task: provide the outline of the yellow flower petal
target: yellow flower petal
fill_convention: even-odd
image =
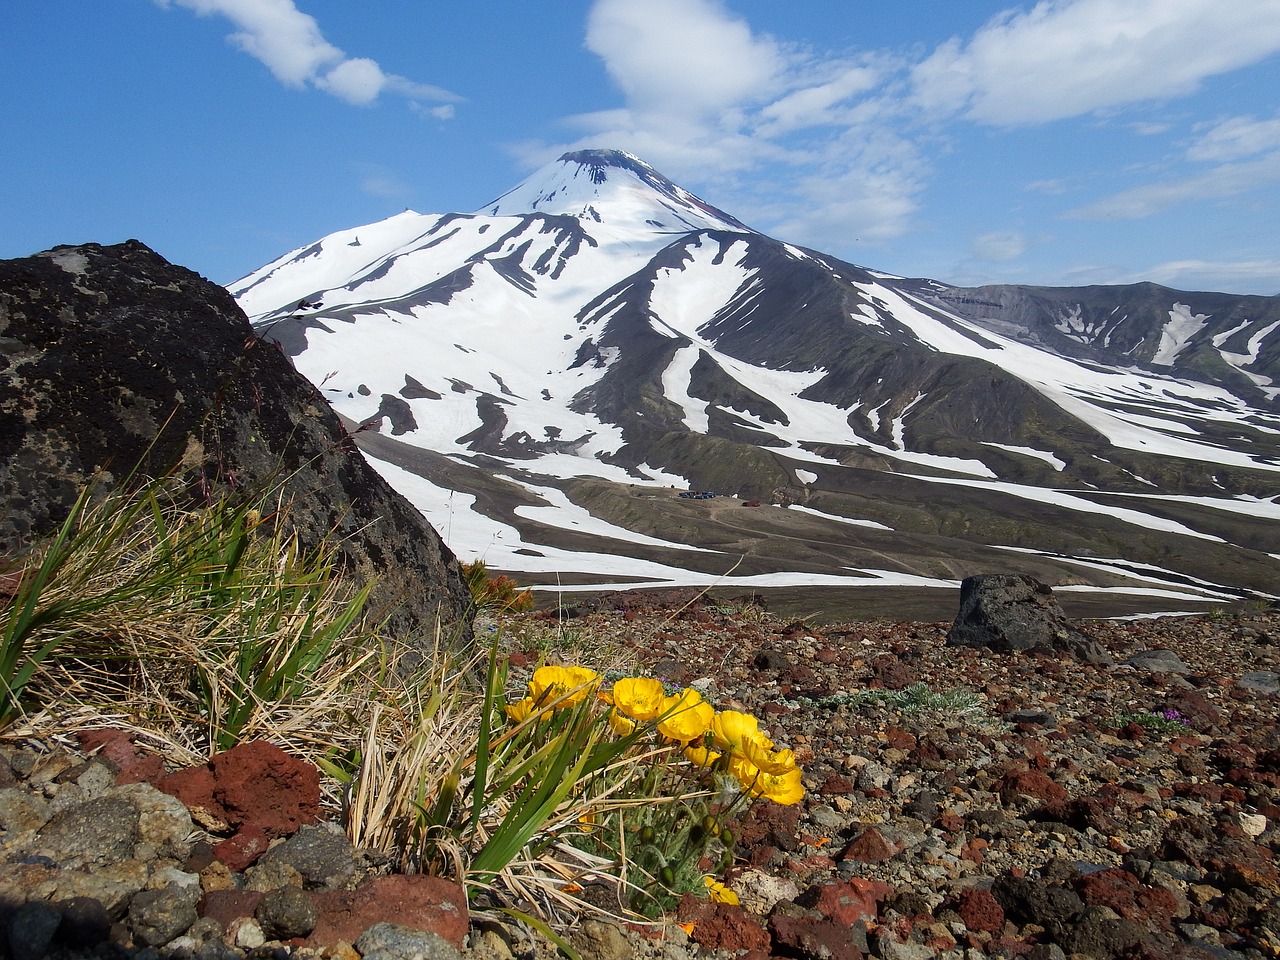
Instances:
[[[633,733],[638,728],[638,722],[620,713],[617,708],[609,710],[607,719],[610,727],[617,736],[624,737]]]
[[[784,775],[797,768],[794,752],[789,749],[774,752],[760,742],[749,741],[744,746],[743,752],[747,760],[760,770],[776,775]]]
[[[626,677],[615,682],[612,689],[613,702],[617,709],[633,719],[641,721],[649,721],[658,717],[661,712],[665,698],[665,691],[661,682],[652,678]]]
[[[791,805],[799,802],[805,794],[801,779],[802,774],[799,768],[793,768],[786,772],[779,774],[760,769],[745,758],[732,764],[733,772],[747,794],[754,798],[762,797],[783,805]]]
[[[534,710],[535,706],[535,702],[531,697],[527,697],[515,703],[509,704],[505,707],[505,711],[508,717],[517,723],[522,723],[529,717]]]
[[[753,715],[731,710],[718,712],[714,717],[711,729],[715,740],[715,745],[721,749],[742,752],[747,742],[763,742],[767,747],[773,744],[760,732],[757,718]]]
[[[662,711],[657,724],[658,731],[664,736],[670,739],[686,743],[701,737],[709,729],[715,713],[714,709],[702,699],[701,694],[691,688],[685,688],[679,695],[665,698]]]
[[[574,666],[569,667],[549,665],[536,669],[529,683],[529,695],[536,703],[556,703],[557,709],[572,706],[583,701],[598,688],[601,678],[596,672],[586,668]]]
[[[715,902],[736,905],[740,903],[739,896],[723,883],[709,876],[705,876],[704,883],[708,892],[709,899]]]
[[[691,744],[684,748],[683,754],[690,762],[699,767],[707,768],[712,766],[722,755],[702,745]]]

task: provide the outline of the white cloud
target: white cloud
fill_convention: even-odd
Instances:
[[[673,115],[700,116],[717,113],[768,96],[776,87],[785,61],[777,44],[771,38],[754,36],[746,23],[729,15],[716,0],[649,0],[641,5],[631,0],[597,0],[589,15],[585,45],[601,58],[635,110]]]
[[[1027,183],[1023,188],[1027,192],[1039,193],[1049,196],[1059,196],[1069,192],[1072,184],[1065,178],[1052,178],[1050,179],[1038,180]]]
[[[775,229],[780,235],[801,238],[805,244],[820,249],[849,250],[851,244],[862,242],[874,244],[896,239],[909,232],[919,205],[916,198],[922,187],[918,180],[898,175],[888,170],[853,170],[836,177],[816,175],[803,178],[795,184],[796,202],[788,204],[791,215],[777,223]]]
[[[1018,259],[1028,249],[1028,241],[1024,235],[1016,231],[997,231],[981,234],[973,239],[970,246],[970,254],[973,259],[986,262],[1006,262]]]
[[[1058,0],[1042,0],[1030,12],[1006,11],[987,23],[967,42],[952,38],[911,71],[916,100],[926,108],[995,124],[1040,123],[1134,103],[1186,95],[1195,91],[1205,78],[1252,64],[1280,50],[1280,0]]]
[[[313,79],[317,87],[355,105],[365,105],[373,102],[387,84],[387,78],[376,62],[365,58],[353,58],[342,61],[325,75]]]
[[[878,92],[902,67],[886,55],[827,58],[754,32],[718,0],[595,0],[588,18],[586,46],[597,55],[626,98],[624,107],[565,119],[583,135],[569,145],[523,144],[518,151],[530,163],[544,162],[566,149],[605,145],[630,150],[690,186],[714,181],[720,202],[742,202],[737,212],[753,224],[799,243],[814,244],[894,237],[906,232],[923,184],[919,152],[883,115],[895,108]],[[772,197],[766,204],[743,183],[767,176]]]
[[[173,2],[202,16],[219,15],[231,20],[238,29],[228,37],[233,44],[264,64],[278,80],[290,86],[299,87],[342,61],[344,53],[325,40],[314,18],[297,10],[292,0],[156,0],[161,6],[168,7]]]
[[[1250,162],[1222,165],[1184,177],[1145,185],[1117,193],[1066,213],[1068,219],[1102,220],[1109,221],[1142,219],[1188,203],[1238,196],[1280,182],[1280,150]]]
[[[513,149],[529,167],[543,164],[566,150],[607,146],[630,150],[759,229],[787,240],[848,256],[915,232],[931,220],[922,207],[936,160],[961,142],[957,124],[1037,124],[1186,95],[1214,75],[1242,68],[1280,50],[1280,0],[1023,0],[976,30],[908,60],[901,52],[823,53],[756,32],[721,0],[594,0],[587,18],[586,47],[599,57],[624,98],[617,108],[564,118],[570,143],[526,142]],[[1277,181],[1276,164],[1263,152],[1273,132],[1270,121],[1239,118],[1201,129],[1186,154],[1220,164],[1179,178],[1165,160],[1166,182],[1123,192],[1067,214],[1076,218],[1128,219],[1198,199],[1231,197]],[[995,231],[972,239],[968,264],[1008,263],[1023,256],[1033,242],[1015,231]],[[1077,193],[1097,178],[1097,171],[1082,171],[1065,178],[1039,179],[1023,188],[1047,197]],[[1172,126],[1161,117],[1121,116],[1128,129],[1143,137],[1169,136]]]
[[[1280,117],[1269,120],[1258,121],[1251,117],[1233,117],[1216,123],[1203,132],[1187,151],[1187,158],[1194,161],[1228,162],[1270,151],[1280,149]]]
[[[423,116],[429,117],[433,119],[445,121],[452,119],[456,112],[455,107],[451,104],[442,104],[430,107],[412,101],[410,104],[411,109]]]
[[[279,81],[290,87],[303,88],[310,85],[355,105],[370,105],[385,91],[405,96],[411,103],[432,102],[453,103],[461,99],[448,91],[385,73],[375,61],[365,58],[348,58],[344,52],[325,39],[315,19],[297,9],[293,0],[155,0],[161,7],[180,6],[202,16],[220,16],[232,22],[237,29],[227,37],[232,44],[264,64]]]
[[[848,251],[851,243],[879,244],[901,237],[912,230],[930,168],[916,144],[885,127],[861,126],[853,128],[831,143],[794,182],[788,216],[777,224],[783,234],[802,238],[805,243],[822,249],[826,243]]]
[[[795,130],[815,127],[834,123],[849,113],[851,98],[874,89],[882,79],[876,70],[866,65],[842,66],[831,80],[799,88],[760,109],[760,117],[763,122],[756,130],[759,135],[776,136]]]

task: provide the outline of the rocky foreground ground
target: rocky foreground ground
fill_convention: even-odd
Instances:
[[[745,709],[765,718],[772,739],[795,750],[805,767],[806,800],[796,807],[758,806],[745,830],[732,885],[742,897],[746,920],[728,908],[687,910],[695,943],[805,958],[1056,957],[1280,957],[1280,613],[1255,611],[1221,616],[1078,622],[1074,625],[1109,651],[1116,665],[945,646],[949,623],[864,622],[821,626],[773,619],[749,604],[658,603],[635,597],[579,619],[546,626],[543,643],[580,635],[616,638],[661,677],[700,688],[717,706]]]
[[[1268,958],[1280,950],[1280,611],[1249,611],[1220,616],[1075,623],[1116,661],[1108,666],[1040,655],[946,647],[947,623],[862,622],[825,626],[773,618],[752,602],[720,603],[686,597],[621,595],[569,619],[536,614],[484,625],[512,647],[515,671],[543,656],[585,660],[577,651],[620,647],[659,677],[699,689],[718,706],[756,713],[777,745],[793,747],[805,769],[806,798],[794,807],[759,804],[744,824],[730,881],[741,907],[688,899],[662,934],[589,920],[571,935],[582,956],[613,960],[748,955],[825,960],[1010,957],[1048,958]],[[381,866],[323,825],[303,828],[262,856],[269,838],[244,835],[231,847],[192,841],[189,808],[206,827],[219,828],[214,801],[179,803],[142,785],[115,786],[128,751],[90,739],[98,759],[51,752],[32,744],[10,743],[0,764],[0,907],[13,960],[36,960],[43,955],[179,955],[216,960],[304,951],[345,960],[456,956],[459,949],[486,960],[525,960],[550,948],[512,926],[465,925],[465,907],[423,881],[378,876]],[[297,934],[318,911],[333,930],[329,944]],[[416,939],[405,927],[430,914],[436,932]],[[361,926],[382,908],[403,925]]]

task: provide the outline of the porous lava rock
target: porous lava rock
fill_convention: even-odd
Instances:
[[[352,891],[327,891],[314,894],[318,918],[309,942],[315,945],[326,945],[341,941],[352,942],[376,923],[396,923],[417,929],[433,931],[458,948],[463,946],[469,927],[469,916],[466,895],[460,884],[440,877],[425,875],[374,876]]]
[[[287,837],[304,825],[314,823],[319,819],[320,777],[316,767],[265,741],[251,741],[216,755],[205,764],[186,768],[167,777],[160,785],[162,790],[181,800],[206,829],[228,832],[249,828],[260,831],[268,837]]]
[[[1094,663],[1109,664],[1112,658],[1102,646],[1071,625],[1049,586],[1029,575],[981,574],[965,578],[961,584],[960,608],[947,636],[947,646],[984,648],[1003,653],[1035,651],[1047,653],[1066,653]]]
[[[1004,911],[988,889],[974,887],[960,891],[954,898],[951,905],[963,922],[968,930],[996,933],[1002,929],[1005,921]]]
[[[730,954],[758,952],[758,955],[767,955],[771,942],[771,937],[762,924],[739,905],[715,902],[686,895],[676,909],[679,922],[695,924],[689,937],[705,951],[726,951]]]
[[[82,488],[96,474],[108,485],[132,477],[176,476],[181,490],[194,502],[222,494],[264,494],[279,485],[279,498],[289,506],[287,522],[307,549],[332,532],[342,539],[342,567],[359,582],[374,580],[373,608],[390,612],[388,630],[431,638],[439,621],[444,637],[470,642],[469,598],[455,558],[421,514],[389,486],[360,455],[334,411],[273,342],[257,335],[228,291],[131,240],[117,245],[64,246],[21,259],[0,261],[0,556],[18,552],[63,520]]]

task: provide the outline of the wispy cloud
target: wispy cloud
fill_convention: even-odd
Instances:
[[[1117,193],[1067,212],[1065,216],[1069,219],[1114,221],[1143,219],[1182,205],[1239,196],[1280,182],[1280,150],[1252,161],[1221,165],[1183,177],[1147,184]]]
[[[1183,289],[1200,289],[1213,288],[1226,292],[1256,293],[1261,290],[1280,295],[1280,259],[1251,259],[1234,261],[1178,260],[1154,265],[1139,275],[1126,278],[1128,282],[1150,280],[1171,287]]]
[[[1009,262],[1017,259],[1025,253],[1029,246],[1027,238],[1020,231],[994,231],[979,235],[972,240],[970,246],[970,256],[975,260],[986,262]]]
[[[720,5],[709,0],[650,0],[640,5],[631,0],[597,0],[589,15],[585,45],[604,60],[606,69],[626,95],[631,108],[641,113],[707,118],[765,99],[780,89],[787,60],[780,46],[771,38],[754,35],[746,22],[729,15]]]
[[[1042,123],[1135,103],[1181,96],[1194,92],[1206,78],[1252,64],[1280,50],[1280,0],[1043,0],[1028,12],[1009,11],[995,18],[966,41],[957,38],[945,43],[911,71],[915,99],[925,108],[993,124]]]
[[[582,132],[571,144],[523,143],[517,150],[530,165],[544,162],[566,148],[608,145],[629,149],[684,180],[717,180],[721,199],[731,195],[748,221],[804,243],[871,241],[899,236],[908,230],[926,180],[927,163],[914,140],[897,132],[885,113],[898,110],[883,92],[903,65],[886,54],[828,57],[757,32],[717,0],[595,0],[588,18],[586,41],[625,96],[624,107],[566,118],[567,125]],[[773,198],[764,202],[747,186],[750,178],[768,177]]]
[[[966,38],[957,37],[912,59],[885,50],[836,55],[788,44],[754,30],[720,0],[594,0],[585,38],[623,94],[625,103],[617,109],[565,118],[581,135],[568,144],[524,143],[517,149],[530,165],[544,162],[563,149],[604,145],[628,148],[684,180],[716,182],[721,200],[734,202],[750,223],[806,244],[886,241],[914,231],[934,169],[929,156],[946,149],[957,124],[1036,125],[1190,94],[1212,76],[1247,66],[1280,50],[1280,0],[1046,0],[998,15]],[[1269,161],[1256,160],[1126,192],[1072,212],[1075,217],[1129,218],[1198,197],[1232,195],[1269,181]],[[1265,141],[1273,134],[1269,121],[1242,121],[1200,133],[1200,160]],[[1008,231],[975,240],[974,257],[998,261],[1016,247]],[[1128,126],[1143,136],[1169,135],[1169,126],[1141,118]],[[761,175],[770,179],[772,201],[759,202],[745,185]],[[1060,179],[1030,188],[1049,196],[1066,190]]]
[[[1195,161],[1222,162],[1238,160],[1261,153],[1280,149],[1280,117],[1260,121],[1253,118],[1241,116],[1221,120],[1201,130],[1197,138],[1187,151],[1188,159]]]
[[[398,75],[388,74],[372,59],[349,56],[325,39],[316,20],[298,9],[292,0],[154,0],[163,7],[179,6],[202,16],[219,16],[230,21],[236,29],[228,38],[231,43],[266,66],[281,83],[294,88],[314,87],[353,105],[370,105],[384,93],[401,96],[419,107],[429,104],[452,105],[462,98],[440,87],[418,83]],[[452,113],[436,108],[431,114],[446,117]]]

